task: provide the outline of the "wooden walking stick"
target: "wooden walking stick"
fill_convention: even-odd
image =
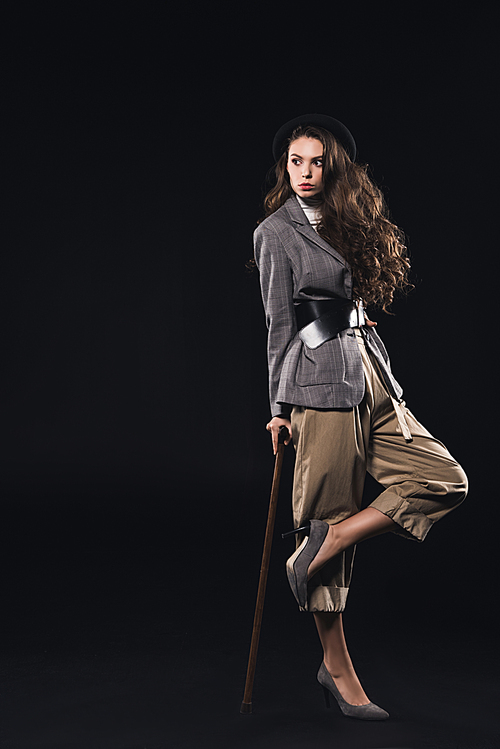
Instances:
[[[247,673],[243,699],[240,710],[242,714],[252,714],[252,695],[257,655],[261,626],[271,550],[282,465],[285,445],[284,441],[288,435],[288,429],[282,425],[280,429],[272,484],[269,508],[261,566],[257,596]]]

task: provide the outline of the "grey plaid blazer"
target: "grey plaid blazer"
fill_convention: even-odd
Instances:
[[[289,416],[293,404],[313,408],[350,408],[359,404],[364,395],[365,383],[361,355],[352,329],[345,330],[315,350],[310,349],[299,339],[293,306],[305,300],[322,300],[338,296],[352,299],[352,273],[342,256],[314,230],[294,195],[279,209],[260,224],[254,234],[255,259],[260,273],[261,288],[268,332],[269,390],[272,416]],[[387,352],[383,343],[373,328],[361,327],[366,344],[377,360],[391,395],[399,401],[402,395],[402,389],[393,377]]]

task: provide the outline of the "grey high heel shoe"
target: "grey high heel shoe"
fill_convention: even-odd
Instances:
[[[330,693],[335,697],[342,712],[345,716],[365,720],[384,720],[389,718],[389,713],[378,706],[371,702],[365,705],[352,705],[346,702],[336,686],[323,661],[317,675],[317,679],[323,688],[326,705],[330,709]]]
[[[307,534],[302,543],[292,556],[288,560],[286,564],[288,580],[293,593],[297,601],[302,608],[307,608],[307,571],[312,561],[317,554],[323,543],[330,527],[329,524],[323,521],[314,519],[309,521],[306,525],[282,535],[286,537],[304,530]]]

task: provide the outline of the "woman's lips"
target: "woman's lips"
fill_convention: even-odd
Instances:
[[[298,186],[302,189],[308,190],[313,189],[313,186],[309,184],[303,183],[305,184],[301,184]]]

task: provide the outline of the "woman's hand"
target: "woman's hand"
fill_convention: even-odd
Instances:
[[[370,327],[373,327],[377,326],[377,322],[370,321],[365,312],[365,324]]]
[[[283,425],[287,428],[289,436],[284,440],[284,444],[288,445],[291,440],[292,436],[291,428],[291,424],[290,420],[279,417],[273,417],[270,421],[266,426],[267,431],[271,432],[273,451],[274,455],[276,455],[278,444],[278,438],[280,429]]]

